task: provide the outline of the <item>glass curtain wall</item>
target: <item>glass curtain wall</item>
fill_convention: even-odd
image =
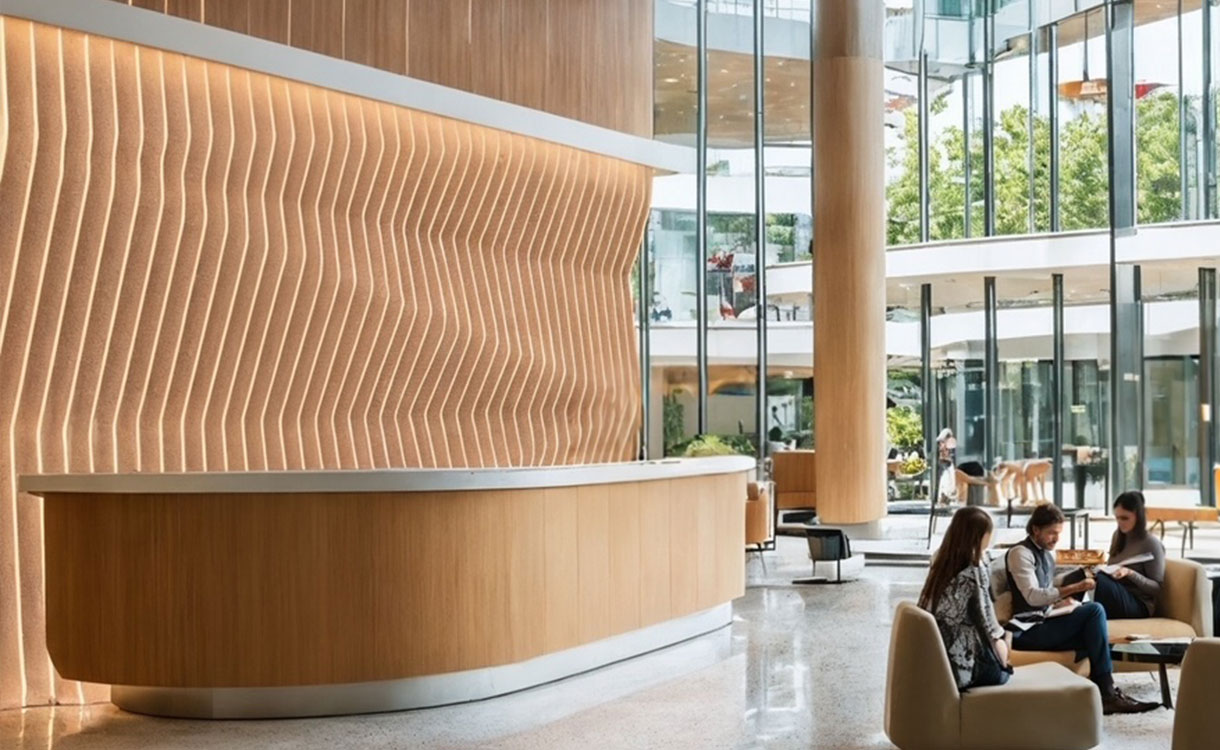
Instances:
[[[1107,71],[1104,9],[1096,9],[1069,17],[1058,23],[1057,67],[1058,71],[1057,110],[1059,126],[1059,198],[1061,227],[1065,231],[1108,227],[1108,132],[1106,108]]]
[[[743,453],[752,453],[759,437],[802,448],[812,440],[812,349],[810,67],[811,2],[708,2],[707,258],[697,258],[696,174],[657,177],[643,263],[633,281],[642,322],[650,328],[648,370],[649,440],[653,456],[684,452],[697,429],[696,281],[705,278],[708,316],[709,432]],[[891,246],[979,238],[986,232],[984,197],[992,183],[997,235],[1105,229],[1109,226],[1109,159],[1108,80],[1103,2],[924,3],[886,2],[885,120],[887,240]],[[1067,504],[1104,508],[1111,422],[1110,268],[1102,262],[1065,273],[1066,321],[1062,445],[1053,445],[1050,382],[1052,357],[1050,280],[1011,269],[996,271],[998,290],[995,458],[1011,461],[1061,460]],[[1137,4],[1135,11],[1134,153],[1138,222],[1147,225],[1214,216],[1216,144],[1207,131],[1219,117],[1220,0]],[[930,387],[939,407],[938,427],[955,431],[958,463],[984,459],[985,345],[982,283],[934,283],[933,382],[920,381],[916,299],[889,300],[889,401],[919,417],[917,394]],[[1142,299],[1144,359],[1130,365],[1141,375],[1140,478],[1150,489],[1197,490],[1204,470],[1198,459],[1197,335],[1173,329],[1183,310],[1197,306],[1197,291],[1180,284]],[[696,0],[656,0],[654,135],[667,142],[696,146]],[[755,150],[753,13],[765,15],[763,78],[765,109],[761,171]],[[761,426],[757,401],[759,309],[766,319],[766,391]],[[989,60],[993,74],[991,120],[985,118],[983,75]],[[763,215],[763,269],[755,259],[758,214]],[[1144,261],[1144,292],[1165,270]],[[989,175],[984,163],[984,143],[991,143],[996,167]],[[997,11],[992,31],[984,35],[984,6]],[[891,440],[900,451],[908,438],[891,428]],[[1128,246],[1136,253],[1156,249],[1144,241]],[[757,304],[764,268],[768,297]],[[765,203],[757,207],[755,189],[761,179]],[[1186,230],[1168,244],[1194,241]],[[977,252],[966,242],[956,252]]]
[[[996,473],[1002,500],[1016,498],[1018,502],[1029,503],[1052,500],[1052,464],[1058,453],[1053,438],[1053,318],[1051,277],[1004,276],[997,279],[997,348],[999,365],[998,378]]]
[[[708,312],[708,433],[741,454],[754,455],[757,448],[756,396],[758,372],[755,294],[756,201],[755,126],[754,12],[762,12],[763,5],[756,4],[753,10],[713,3],[708,9],[707,174],[708,200],[706,278],[706,308]]]
[[[811,88],[810,43],[811,3],[807,0],[792,0],[791,11],[779,19],[768,16],[764,36],[764,203],[766,222],[766,267],[806,281],[792,286],[768,286],[766,310],[767,363],[767,399],[764,432],[772,450],[780,447],[813,448],[812,296],[811,249],[813,232],[811,146]]]
[[[1201,472],[1199,456],[1199,304],[1196,267],[1156,264],[1141,267],[1144,315],[1144,491],[1155,500],[1198,503]]]
[[[995,119],[992,125],[995,168],[993,174],[995,195],[996,235],[1026,234],[1031,231],[1032,219],[1037,210],[1036,202],[1032,203],[1030,183],[1032,166],[1029,131],[1032,100],[1030,60],[1031,36],[1025,33],[1001,43],[1006,47],[994,63],[994,105]]]
[[[696,174],[690,173],[654,177],[651,215],[645,238],[648,298],[644,307],[649,332],[647,383],[649,456],[655,458],[681,452],[697,430],[696,328],[697,226],[695,210]],[[654,138],[694,149],[698,123],[696,17],[694,3],[681,4],[657,0],[654,17]]]
[[[1064,482],[1064,503],[1066,507],[1104,509],[1107,504],[1110,428],[1110,312],[1106,268],[1075,270],[1064,275],[1065,304],[1064,337],[1063,445],[1061,451]]]
[[[1182,197],[1181,146],[1179,122],[1181,87],[1179,64],[1179,22],[1175,4],[1173,8],[1149,10],[1150,15],[1134,28],[1135,50],[1135,110],[1137,189],[1137,217],[1140,224],[1160,223],[1179,220],[1182,215]]]
[[[909,289],[891,290],[886,319],[887,380],[887,481],[888,497],[890,501],[925,500],[930,489],[927,458],[925,454],[923,424],[923,389],[919,287]]]

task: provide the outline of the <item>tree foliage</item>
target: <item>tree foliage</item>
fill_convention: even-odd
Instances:
[[[1050,231],[1050,121],[1045,115],[1035,115],[1031,120],[1027,106],[1016,105],[997,114],[994,135],[996,234],[1007,235]],[[1107,120],[1104,111],[1089,109],[1060,122],[1060,222],[1064,231],[1107,227],[1109,209]],[[967,187],[971,204],[971,236],[982,236],[985,178],[982,129],[970,132],[970,182],[966,186],[966,138],[961,126],[949,126],[932,135],[929,156],[930,239],[935,241],[965,238]],[[1138,220],[1142,223],[1168,222],[1180,218],[1178,97],[1174,92],[1161,92],[1138,100],[1136,114]],[[889,167],[896,175],[887,186],[888,217],[887,238],[890,245],[919,243],[919,182],[918,115],[915,107],[906,109],[901,140],[886,150]],[[948,91],[929,103],[930,112],[938,115],[948,107]],[[1033,192],[1031,205],[1031,131]]]

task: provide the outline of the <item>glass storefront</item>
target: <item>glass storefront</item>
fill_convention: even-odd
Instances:
[[[891,447],[904,455],[936,435],[914,441],[907,428],[923,421],[924,389],[932,395],[933,432],[954,431],[958,463],[1046,462],[1056,468],[1035,495],[1048,497],[1056,480],[1065,505],[1106,506],[1115,469],[1127,484],[1200,496],[1210,477],[1200,437],[1206,394],[1201,395],[1199,320],[1204,301],[1196,285],[1168,290],[1159,262],[1173,266],[1174,283],[1220,264],[1216,198],[1217,49],[1217,0],[1138,7],[1128,28],[1107,28],[1104,2],[919,2],[886,0],[884,98],[886,237],[896,256],[886,297]],[[705,140],[705,172],[657,176],[647,237],[647,296],[639,308],[648,332],[649,456],[681,453],[698,434],[714,435],[742,454],[812,445],[813,306],[810,51],[812,4],[806,0],[656,0],[656,138],[692,148]],[[1127,281],[1121,324],[1112,331],[1111,253],[1135,272],[1135,298]],[[920,287],[927,282],[932,294],[930,382],[922,382]],[[1109,55],[1128,34],[1135,67],[1112,70]],[[1132,169],[1111,173],[1114,143],[1131,144]],[[1112,207],[1130,204],[1135,227],[1112,230]],[[706,60],[707,110],[699,117],[698,63]],[[1111,97],[1116,74],[1135,79],[1128,97]],[[755,64],[757,20],[762,22],[762,60]],[[992,310],[983,291],[986,277],[995,278]],[[764,109],[756,118],[755,84],[762,86]],[[1120,456],[1111,455],[1115,429],[1122,435]],[[706,36],[698,35],[699,9],[705,9]],[[1053,278],[1060,278],[1062,301],[1056,305]]]

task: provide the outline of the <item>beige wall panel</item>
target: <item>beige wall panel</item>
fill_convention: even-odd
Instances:
[[[502,63],[502,48],[507,42],[504,26],[506,4],[512,4],[515,0],[470,0],[471,12],[470,18],[472,50],[477,51],[471,57],[471,81],[470,92],[498,99],[503,98],[503,83],[507,73],[518,77],[524,72],[515,70],[506,71]],[[528,5],[545,5],[539,1]]]
[[[532,0],[257,0],[135,0],[134,4],[297,47],[629,133],[650,137],[653,130],[653,1]]]
[[[696,506],[715,518],[716,506],[741,505],[736,486],[713,476],[649,483],[509,491],[349,495],[53,496],[46,500],[49,646],[66,675],[133,685],[220,686],[312,684],[388,679],[484,667],[518,661],[635,629],[642,623],[628,616],[641,602],[639,542],[647,504],[670,505],[668,490],[694,497]],[[713,540],[742,566],[739,537]],[[714,585],[726,601],[742,594],[728,577]],[[705,606],[667,606],[660,619],[682,616]]]
[[[561,489],[546,489],[540,492],[544,502],[545,564],[545,590],[543,628],[545,635],[544,645],[549,651],[572,647],[580,642],[580,611],[575,605],[580,595],[580,546],[578,539],[580,528],[579,498],[575,492],[568,492]]]
[[[641,614],[642,587],[641,564],[641,497],[647,484],[624,484],[608,486],[609,503],[608,510],[610,595],[609,599],[612,604],[608,619],[608,624],[611,632],[624,632],[642,627]]]
[[[408,0],[345,0],[344,27],[345,38],[344,47],[345,59],[400,74],[407,74],[407,42]]]
[[[670,545],[671,533],[670,484],[665,482],[641,484],[639,492],[640,558],[640,621],[643,626],[654,624],[668,618],[672,609],[671,584],[671,552]]]
[[[188,19],[194,21],[201,21],[203,18],[203,7],[205,0],[166,0],[165,5],[168,14]]]
[[[611,577],[610,494],[607,484],[577,488],[578,586],[578,642],[585,643],[610,636],[611,594]]]
[[[635,451],[639,399],[628,275],[647,215],[650,179],[644,168],[264,76],[67,31],[58,31],[4,18],[0,174],[0,289],[3,361],[19,363],[0,372],[0,438],[1,520],[0,648],[19,666],[0,677],[0,706],[81,699],[76,686],[56,686],[42,647],[40,519],[36,502],[15,494],[15,476],[21,472],[537,465],[628,460]],[[511,652],[542,638],[572,641],[581,626],[576,617],[539,634],[514,631]]]
[[[505,0],[502,9],[501,27],[503,36],[500,51],[502,75],[501,80],[501,98],[534,109],[546,109],[546,76],[540,72],[547,68],[548,48],[544,38],[548,15],[548,2],[521,2],[517,0]],[[526,71],[533,71],[532,75],[521,74]]]
[[[671,482],[669,489],[671,493],[669,527],[670,577],[670,595],[671,609],[682,610],[696,610],[699,602],[700,530],[701,505],[697,487],[685,488],[686,492],[678,494],[676,485]]]
[[[467,91],[471,90],[472,56],[482,53],[471,45],[471,0],[411,0],[408,6],[409,17],[407,25],[409,40],[407,44],[408,74],[413,77],[431,81],[442,85]]]
[[[202,0],[203,23],[241,33],[250,33],[250,15],[252,6],[260,5],[262,0]],[[349,3],[353,0],[344,0]]]
[[[288,42],[291,46],[338,58],[343,58],[344,36],[344,0],[291,0],[289,8],[289,35]]]
[[[289,38],[290,12],[291,0],[258,0],[247,4],[248,22],[248,33],[253,36],[266,39],[287,45]]]

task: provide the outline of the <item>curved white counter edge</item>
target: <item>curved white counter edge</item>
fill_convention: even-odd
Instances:
[[[350,684],[249,688],[169,688],[112,686],[111,701],[119,707],[132,712],[170,717],[221,719],[285,718],[381,712],[440,706],[489,698],[554,681],[639,655],[721,629],[731,623],[732,605],[725,603],[703,611],[563,651],[547,654],[527,661],[483,669],[403,679]]]
[[[645,481],[752,471],[757,465],[755,459],[745,456],[712,457],[571,466],[508,468],[413,469],[155,473],[22,475],[18,479],[18,490],[35,495],[51,493],[96,494],[218,494],[241,493],[256,494],[379,493],[501,490],[580,486]]]
[[[98,35],[230,65],[555,143],[669,172],[694,172],[695,149],[640,137],[506,102],[200,23],[105,0],[0,0],[0,14]]]

